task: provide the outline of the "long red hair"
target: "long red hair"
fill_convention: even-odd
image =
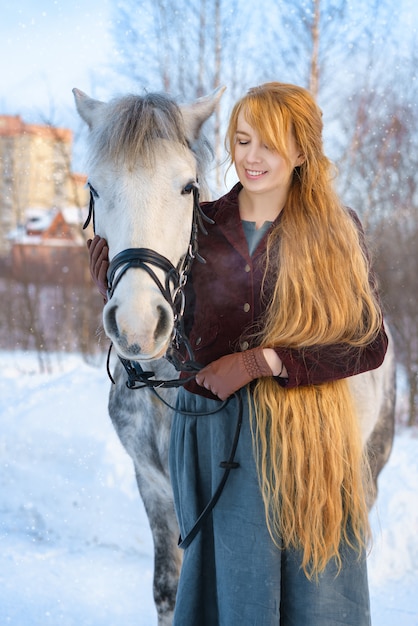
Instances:
[[[233,164],[237,120],[240,112],[266,143],[287,159],[286,137],[291,130],[305,160],[294,172],[292,183],[280,221],[268,239],[265,280],[271,297],[257,339],[258,344],[266,347],[279,346],[298,348],[336,343],[360,347],[369,344],[380,331],[382,320],[381,312],[369,280],[369,265],[352,218],[340,202],[333,188],[333,167],[323,151],[321,111],[310,93],[301,87],[280,83],[268,83],[252,89],[235,105],[230,120],[227,136],[228,147]],[[303,569],[309,577],[322,571],[331,558],[340,563],[340,542],[345,541],[362,552],[369,534],[366,487],[368,473],[357,418],[346,380],[285,390],[270,378],[258,379],[253,396],[253,438],[268,526],[273,540],[278,544],[303,550]]]

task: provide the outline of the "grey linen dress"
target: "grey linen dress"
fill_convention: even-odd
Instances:
[[[243,421],[235,459],[240,466],[232,470],[217,504],[192,542],[185,550],[177,597],[174,626],[369,626],[370,620],[366,560],[344,546],[343,567],[339,575],[332,562],[317,582],[310,582],[300,568],[301,557],[298,552],[279,550],[272,541],[266,526],[264,507],[258,483],[248,411],[247,393],[245,389],[240,391],[243,402]],[[171,437],[170,468],[181,535],[185,537],[217,488],[224,470],[218,464],[228,459],[236,427],[238,408],[237,400],[234,396],[222,411],[210,415],[194,417],[177,412],[174,418]],[[220,402],[202,397],[180,389],[177,407],[180,411],[210,412],[220,406]]]

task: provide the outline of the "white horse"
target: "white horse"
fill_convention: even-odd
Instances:
[[[179,340],[179,320],[182,308],[182,287],[195,250],[196,213],[199,220],[195,189],[204,184],[205,143],[200,133],[201,126],[214,110],[221,96],[223,89],[188,106],[179,107],[169,98],[155,94],[125,97],[106,104],[92,99],[75,88],[74,93],[78,113],[90,128],[88,172],[95,232],[107,239],[109,247],[110,273],[109,298],[103,312],[103,326],[121,360],[116,364],[109,399],[109,413],[119,437],[133,461],[139,490],[148,516],[154,543],[154,594],[159,626],[169,626],[172,621],[181,557],[177,544],[179,536],[168,472],[168,449],[172,412],[149,387],[135,390],[126,385],[133,371],[134,380],[143,365],[147,370],[140,380],[147,380],[148,370],[154,373],[153,380],[176,381],[179,373],[164,356],[169,346]],[[393,437],[395,380],[393,348],[391,343],[385,362],[380,369],[353,377],[351,382],[361,416],[363,436],[370,455],[375,488],[370,506],[377,494],[376,479],[390,453]],[[176,387],[158,389],[159,395],[171,406],[175,405]]]

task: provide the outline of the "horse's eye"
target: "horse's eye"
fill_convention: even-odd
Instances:
[[[182,195],[189,195],[193,190],[196,186],[197,185],[193,182],[189,182],[182,190]]]

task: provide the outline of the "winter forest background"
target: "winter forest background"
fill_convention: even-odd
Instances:
[[[417,245],[418,157],[417,11],[411,12],[409,0],[372,0],[367,3],[357,0],[262,0],[256,4],[236,0],[108,0],[107,48],[110,54],[105,67],[89,67],[88,54],[84,60],[89,72],[89,84],[69,84],[64,107],[51,97],[43,110],[30,111],[31,121],[72,128],[75,136],[72,170],[83,171],[86,130],[75,113],[71,92],[73,85],[102,100],[127,92],[165,91],[184,102],[208,93],[221,84],[227,87],[216,115],[206,125],[205,132],[215,151],[210,180],[213,197],[220,195],[235,181],[225,175],[224,133],[229,112],[236,99],[249,87],[273,79],[307,86],[316,96],[324,114],[326,152],[338,167],[337,187],[345,203],[359,212],[367,232],[375,260],[386,316],[395,334],[397,358],[407,395],[398,420],[413,426],[417,421],[418,369]],[[100,323],[100,307],[90,283],[73,288],[55,285],[44,290],[28,285],[12,290],[6,280],[0,288],[14,295],[15,303],[4,297],[0,299],[0,337],[5,348],[33,348],[39,351],[40,368],[51,367],[48,352],[80,350],[88,357],[107,348],[96,341],[95,329]],[[82,48],[75,32],[74,46]],[[87,21],[94,22],[96,15],[90,14]]]
[[[75,112],[71,91],[74,86],[103,101],[125,92],[166,91],[181,101],[189,101],[225,84],[227,88],[217,113],[204,128],[215,152],[209,183],[214,197],[223,193],[235,180],[226,170],[223,140],[229,112],[236,99],[249,87],[271,80],[300,84],[315,93],[324,115],[326,152],[339,168],[336,185],[345,203],[359,212],[369,239],[387,319],[394,334],[398,367],[397,443],[381,496],[382,521],[373,520],[377,530],[382,523],[384,549],[372,561],[372,582],[375,600],[375,626],[417,626],[418,618],[416,598],[417,570],[418,473],[416,447],[418,392],[418,56],[417,37],[418,15],[414,0],[262,0],[254,3],[241,0],[102,0],[108,9],[106,62],[90,65],[88,53],[78,63],[86,66],[89,79],[83,84],[72,84],[58,70],[55,82],[64,83],[65,99],[58,98],[45,82],[45,107],[30,108],[30,90],[20,110],[10,110],[8,95],[0,91],[0,113],[23,114],[28,121],[72,128],[75,138],[72,170],[83,172],[86,131]],[[79,285],[18,284],[5,274],[0,279],[0,423],[0,461],[3,467],[0,532],[3,547],[0,562],[0,622],[17,626],[53,624],[113,625],[137,623],[135,615],[142,611],[141,626],[149,626],[154,618],[151,594],[152,556],[144,512],[138,525],[134,518],[140,505],[129,460],[119,447],[106,416],[107,381],[104,362],[108,344],[100,332],[101,301],[89,281]],[[51,61],[60,39],[52,28],[45,36]],[[46,611],[48,588],[53,592],[56,612]],[[38,3],[60,8],[65,2],[45,0]],[[83,44],[74,32],[74,57]],[[69,554],[61,554],[61,542],[68,541]],[[386,602],[393,612],[376,609]],[[73,3],[81,18],[83,4]],[[145,565],[140,573],[135,558]],[[94,12],[87,19],[94,27]]]

